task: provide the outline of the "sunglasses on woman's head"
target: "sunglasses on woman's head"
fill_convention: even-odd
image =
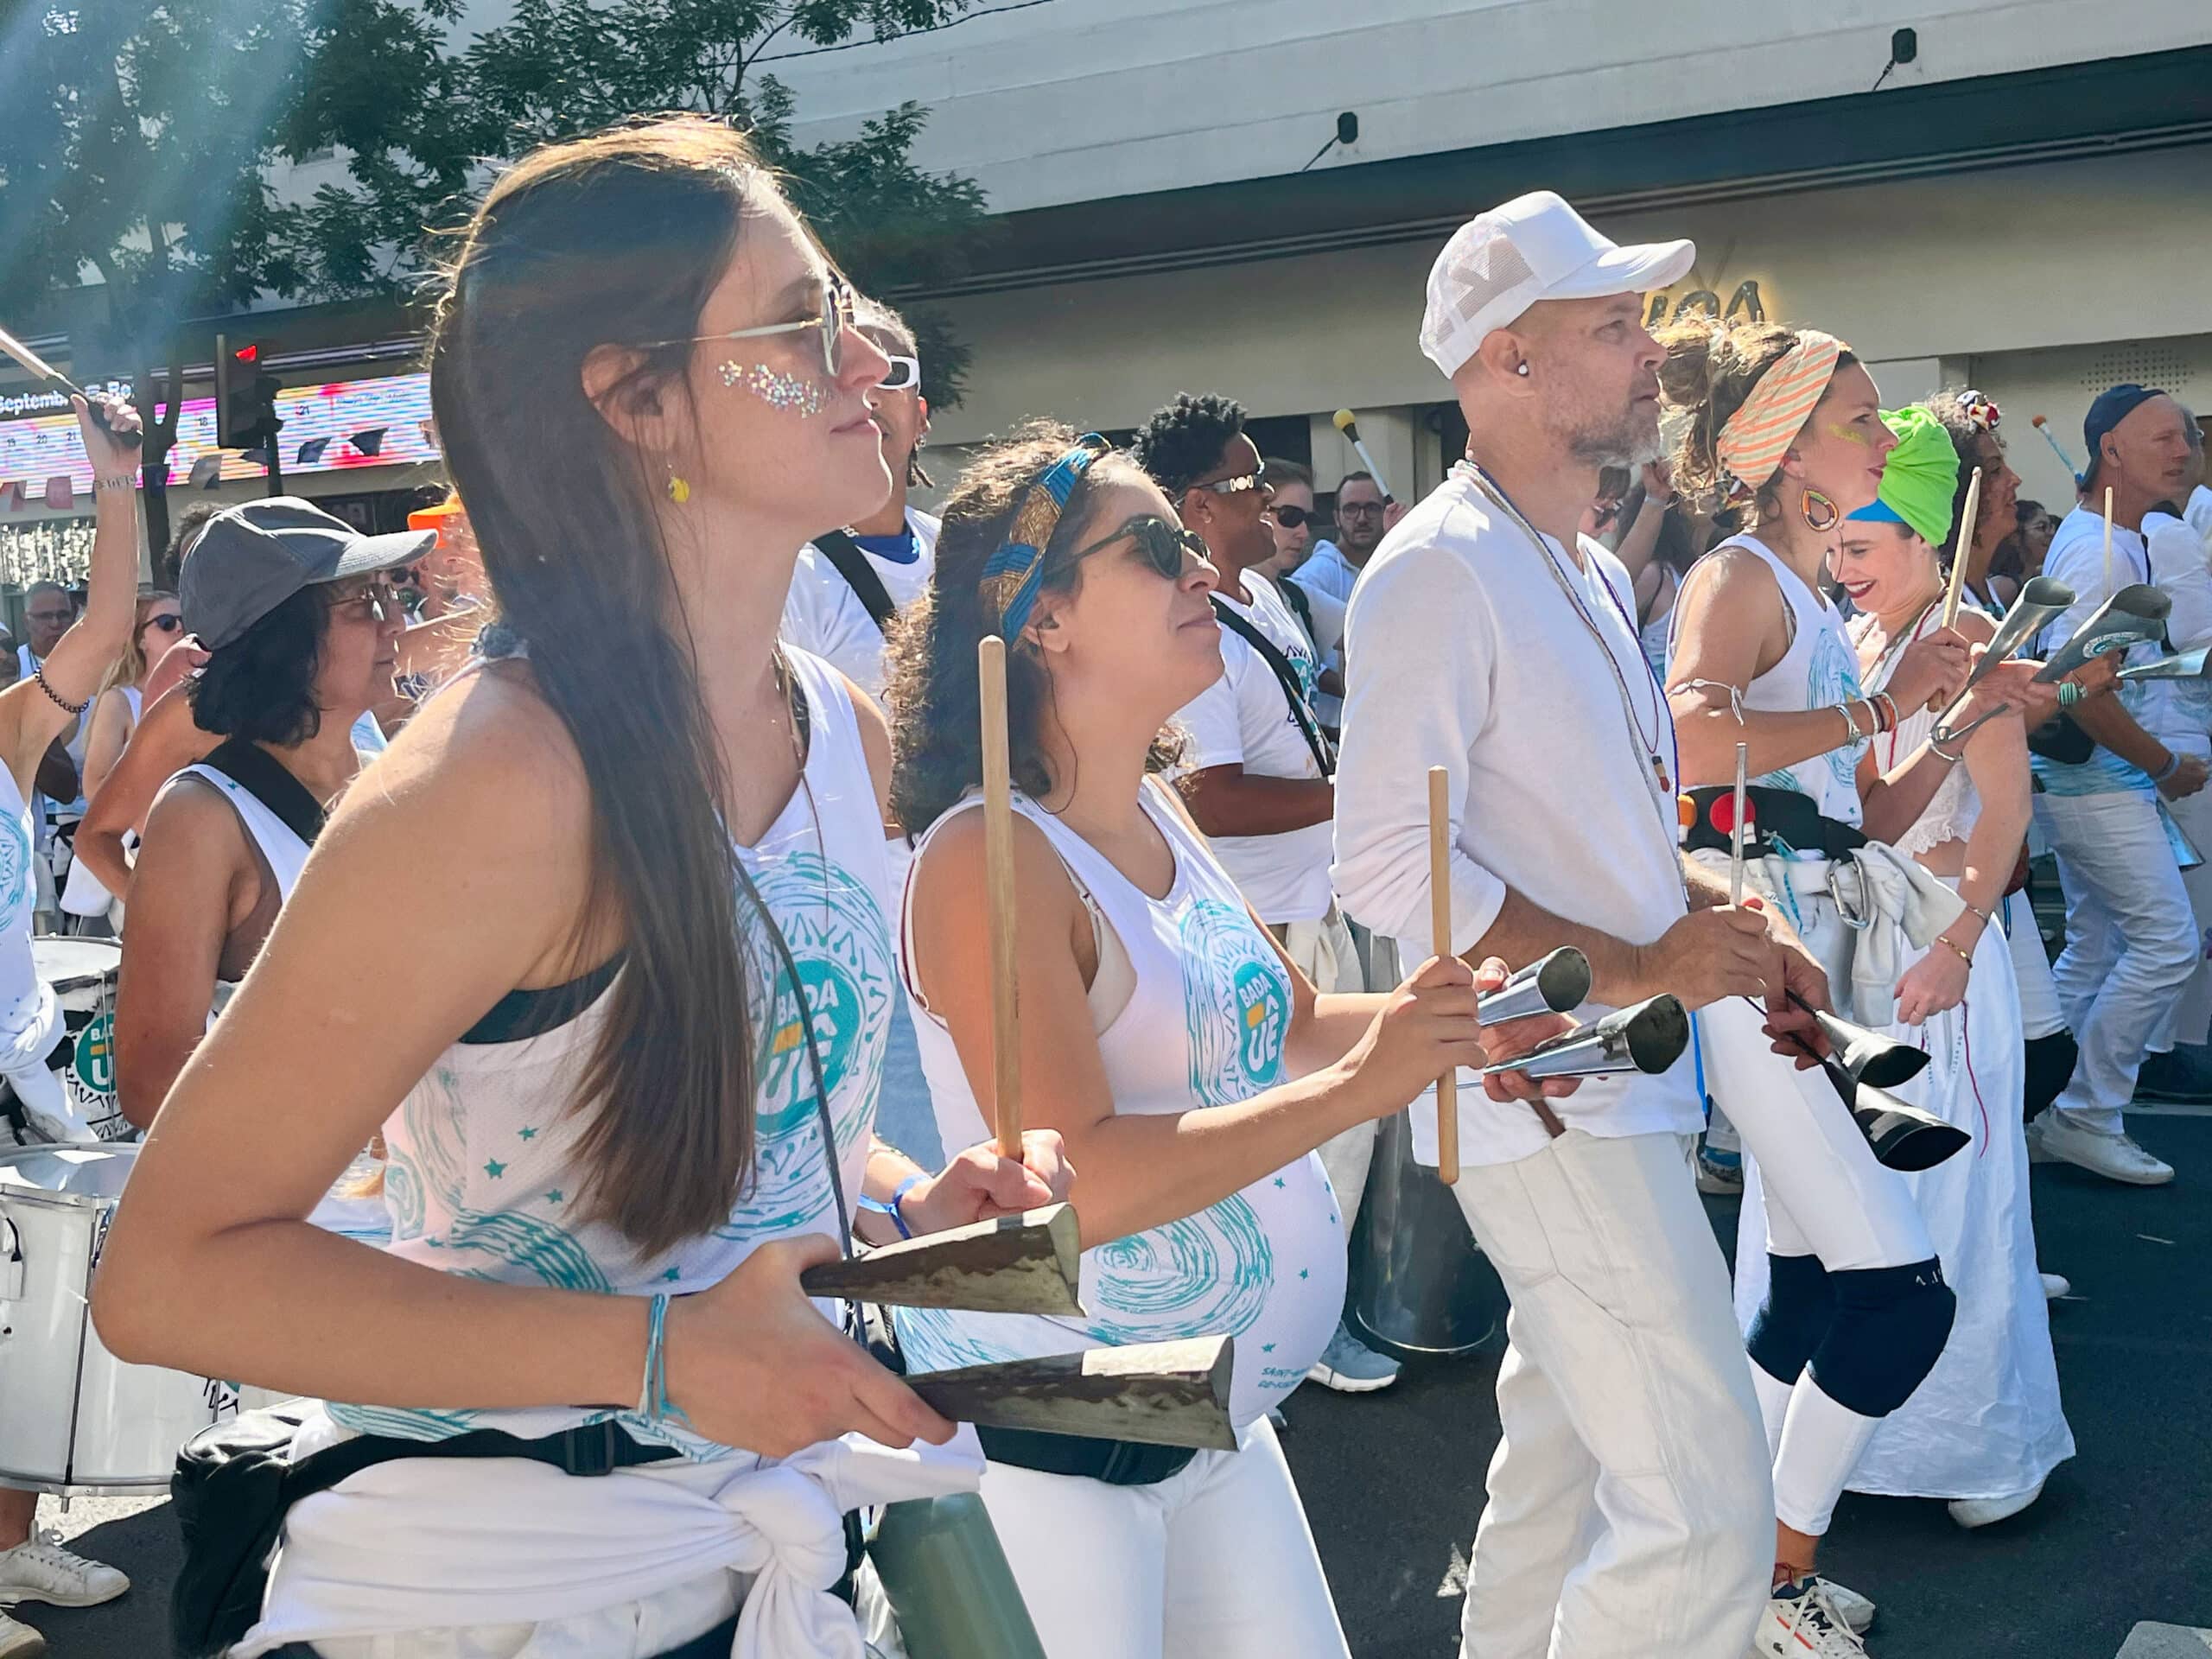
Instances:
[[[1124,540],[1134,540],[1149,568],[1166,579],[1179,580],[1184,572],[1185,553],[1209,565],[1212,563],[1205,542],[1194,533],[1153,515],[1141,515],[1129,519],[1112,533],[1072,553],[1067,562],[1071,564]]]
[[[1270,507],[1269,511],[1277,522],[1285,528],[1295,530],[1313,520],[1317,516],[1313,510],[1290,505],[1277,504]]]

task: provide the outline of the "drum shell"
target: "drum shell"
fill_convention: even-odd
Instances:
[[[178,1450],[189,1437],[237,1408],[229,1386],[168,1369],[124,1363],[102,1344],[89,1317],[89,1296],[99,1254],[118,1198],[114,1193],[58,1193],[0,1179],[0,1255],[20,1252],[20,1274],[10,1261],[0,1288],[0,1485],[58,1493],[166,1492]],[[32,1149],[0,1157],[0,1169],[38,1156],[128,1158],[133,1148]]]
[[[1492,1341],[1501,1329],[1507,1300],[1493,1266],[1477,1243],[1450,1189],[1414,1157],[1411,1122],[1403,1112],[1381,1121],[1370,1172],[1351,1245],[1352,1272],[1351,1319],[1364,1342],[1398,1357],[1469,1353]]]

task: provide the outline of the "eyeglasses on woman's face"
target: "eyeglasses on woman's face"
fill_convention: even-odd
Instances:
[[[772,337],[812,329],[819,332],[824,365],[829,376],[835,378],[840,372],[841,348],[846,331],[854,326],[855,315],[852,291],[834,271],[824,277],[824,305],[817,316],[674,340],[639,342],[643,349],[681,344]]]
[[[359,622],[382,624],[405,620],[404,604],[399,590],[390,581],[370,581],[359,583],[346,582],[334,585],[325,595],[325,601],[334,616]]]

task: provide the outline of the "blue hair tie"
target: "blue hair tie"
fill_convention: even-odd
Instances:
[[[979,586],[999,618],[999,634],[1010,644],[1018,639],[1030,618],[1040,588],[1044,552],[1078,480],[1111,446],[1095,432],[1079,439],[1029,485],[1010,522],[1007,538],[985,563]]]

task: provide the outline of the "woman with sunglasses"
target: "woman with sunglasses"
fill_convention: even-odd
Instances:
[[[130,643],[112,669],[92,709],[82,785],[88,799],[105,781],[143,713],[145,683],[165,652],[182,638],[184,619],[175,594],[155,589],[139,595],[136,626]]]
[[[80,791],[88,803],[110,774],[143,714],[147,681],[157,662],[182,635],[182,619],[175,594],[158,589],[139,595],[137,622],[130,643],[111,671],[90,714]],[[58,902],[67,916],[105,918],[120,925],[113,894],[80,854],[73,861]]]
[[[182,569],[183,606],[208,660],[185,688],[194,730],[214,737],[214,747],[168,780],[149,810],[134,869],[116,1020],[118,1102],[130,1123],[143,1130],[207,1030],[211,1012],[245,976],[290,893],[323,820],[363,767],[354,723],[389,693],[404,613],[391,573],[421,557],[433,538],[428,531],[368,539],[304,503],[278,499],[232,508],[210,519]],[[364,1236],[388,1230],[380,1204],[339,1195],[319,1207],[315,1220]],[[313,537],[325,550],[322,581],[271,559],[279,534],[296,548]]]
[[[818,659],[778,648],[774,635],[798,550],[815,531],[871,512],[890,487],[866,397],[887,367],[876,346],[850,332],[844,286],[742,138],[715,120],[668,116],[539,149],[499,175],[461,241],[430,346],[432,398],[453,475],[481,544],[499,621],[481,663],[425,703],[327,826],[246,982],[170,1091],[109,1237],[94,1311],[118,1353],[332,1402],[312,1414],[300,1447],[364,1439],[379,1462],[291,1510],[257,1625],[236,1651],[404,1659],[489,1652],[597,1659],[859,1651],[839,1510],[974,1484],[973,1451],[903,1451],[954,1432],[804,1294],[801,1271],[835,1256],[864,1193],[869,1237],[931,1230],[1049,1201],[1067,1177],[1043,1133],[1024,1148],[1054,1179],[977,1148],[931,1178],[871,1143],[894,970],[881,822],[888,741],[868,700]],[[358,1147],[382,1127],[393,1243],[383,1252],[302,1224]],[[489,1427],[523,1442],[490,1457],[423,1459],[411,1450]]]
[[[1322,1353],[1342,1306],[1346,1262],[1338,1208],[1313,1151],[1334,1135],[1402,1109],[1447,1066],[1473,1063],[1485,1036],[1475,1016],[1475,976],[1459,962],[1426,964],[1389,996],[1319,996],[1257,922],[1159,773],[1174,763],[1169,720],[1223,672],[1211,565],[1157,484],[1101,440],[1042,424],[974,460],[948,504],[930,603],[895,642],[892,696],[901,739],[893,799],[904,822],[925,825],[905,909],[902,960],[940,1126],[949,1145],[983,1132],[994,1077],[984,883],[976,649],[984,634],[1006,637],[1024,1114],[1059,1131],[1081,1174],[1082,1318],[901,1312],[898,1333],[912,1370],[1220,1332],[1234,1337],[1234,1454],[987,1431],[983,1495],[1046,1651],[1058,1659],[1342,1656],[1346,1649],[1291,1476],[1266,1415]],[[1487,1034],[1533,1041],[1560,1021]]]

